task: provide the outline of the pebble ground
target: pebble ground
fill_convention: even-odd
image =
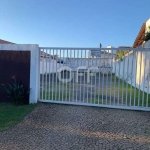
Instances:
[[[0,150],[150,150],[150,112],[134,111],[125,110],[111,109],[96,107],[76,106],[68,105],[64,105],[44,103],[39,103],[35,110],[31,113],[21,122],[15,126],[11,128],[6,131],[0,132]]]

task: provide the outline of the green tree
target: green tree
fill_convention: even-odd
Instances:
[[[124,55],[128,53],[128,50],[118,50],[116,54],[116,59],[121,60],[122,61],[124,56],[126,56]]]

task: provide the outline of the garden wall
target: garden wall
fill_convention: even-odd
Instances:
[[[37,44],[0,44],[0,87],[2,83],[3,84],[10,83],[12,82],[12,79],[11,79],[14,75],[20,80],[24,83],[25,86],[30,87],[31,91],[30,92],[29,99],[30,100],[25,102],[33,103],[37,103],[37,101],[39,97],[39,81],[40,77],[39,75],[40,73],[39,68],[40,64],[39,47]],[[0,89],[0,93],[1,99],[0,97],[0,102],[4,101],[8,102],[9,101],[8,99],[4,99],[4,94]]]
[[[118,61],[113,60],[113,71],[116,75],[117,76],[124,80],[130,84],[131,84],[135,87],[142,90],[143,91],[148,92],[150,93],[150,58],[150,51],[130,51],[129,54],[128,54],[124,57],[122,61],[120,60],[116,60]],[[140,48],[150,48],[150,40],[148,41],[139,47]]]
[[[93,66],[97,67],[97,70],[95,71],[99,71],[98,67],[100,67],[104,65],[108,66],[107,67],[111,66],[111,63],[112,59],[106,59],[105,61],[103,57],[102,59],[96,58],[71,58],[66,61],[66,63],[62,64],[61,63],[57,63],[57,60],[56,60],[49,58],[45,59],[47,58],[42,59],[41,57],[40,62],[40,74],[45,74],[46,72],[49,73],[55,73],[59,70],[58,69],[66,65],[67,66],[71,68],[73,70],[74,70],[80,66],[84,66],[88,68]]]

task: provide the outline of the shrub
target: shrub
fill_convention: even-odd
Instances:
[[[144,41],[148,41],[150,38],[150,28],[149,26],[149,31],[146,33]]]
[[[8,82],[5,86],[5,84],[2,84],[2,90],[6,93],[8,98],[11,99],[12,103],[16,105],[20,105],[25,104],[25,98],[28,94],[29,96],[30,89],[25,87],[24,86],[21,82],[22,81],[18,81],[15,76],[13,77],[14,81],[12,84],[8,84]]]
[[[122,61],[124,56],[126,56],[124,55],[128,53],[128,50],[118,50],[116,54],[116,59],[121,60]]]
[[[147,32],[144,40],[147,41],[150,39],[150,32]]]

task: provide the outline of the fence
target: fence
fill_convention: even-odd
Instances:
[[[111,49],[105,48],[100,49],[96,48],[51,48],[41,47],[40,50],[41,55],[40,60],[40,100],[38,101],[45,102],[61,103],[68,104],[72,104],[92,106],[97,106],[115,108],[131,109],[140,110],[150,110],[149,81],[149,57],[143,57],[145,52],[146,56],[149,52],[150,49],[146,49],[140,48],[135,49],[119,48],[120,49],[112,48]],[[126,53],[122,60],[116,59],[116,55],[114,53],[110,53],[114,50],[116,51],[120,50],[124,50]]]

